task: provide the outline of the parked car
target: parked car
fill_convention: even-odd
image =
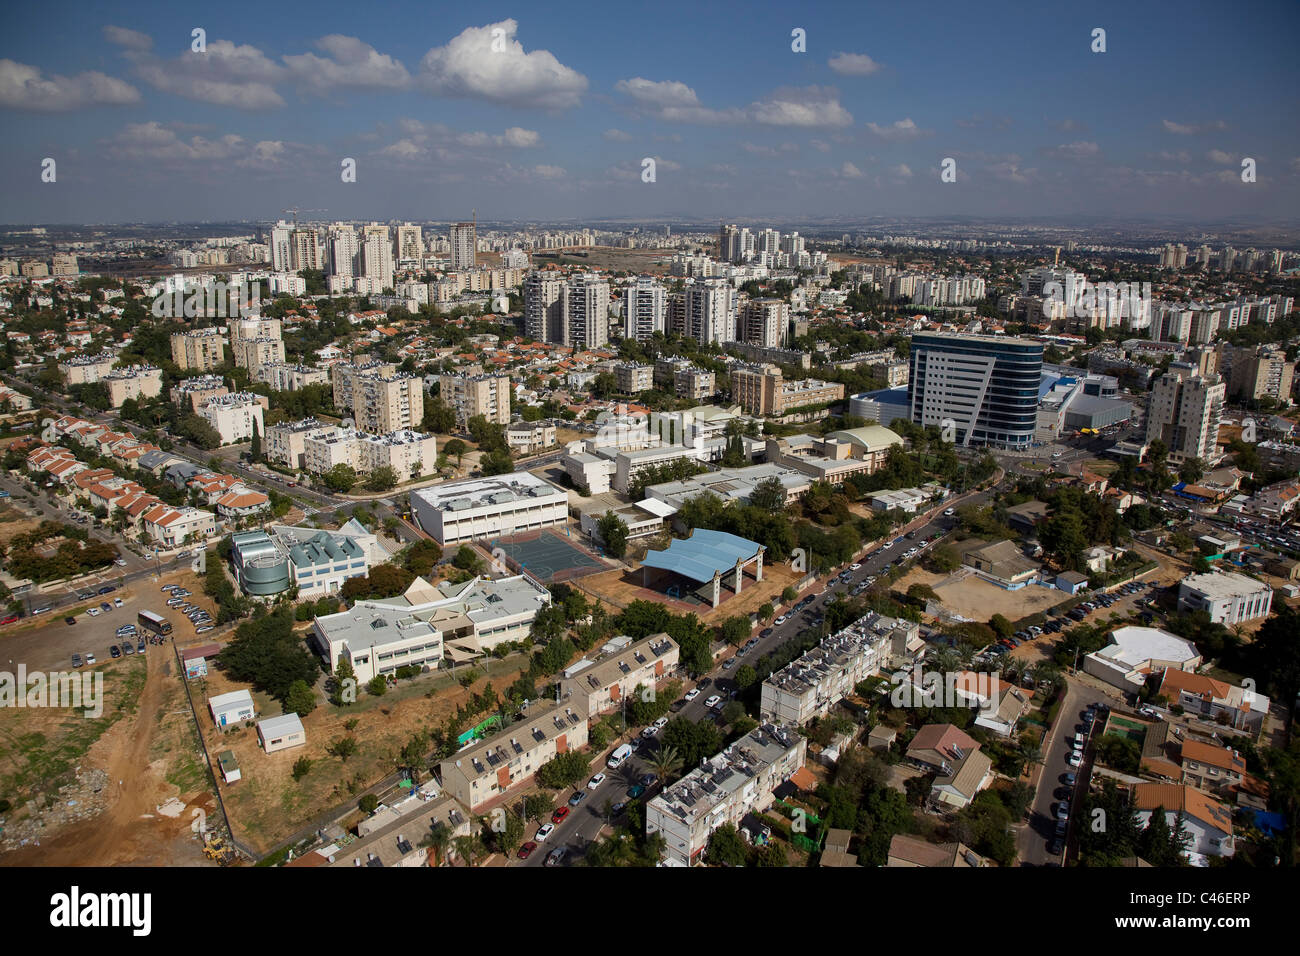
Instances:
[[[705,704],[705,708],[711,709],[718,705],[721,701],[721,697],[717,695],[713,695],[706,699]]]
[[[552,823],[557,824],[561,822],[568,816],[571,811],[571,808],[567,806],[561,806],[553,811],[551,818]]]
[[[549,853],[544,862],[545,866],[550,867],[562,865],[567,856],[567,847],[560,846],[554,849]]]
[[[96,607],[89,607],[86,612],[88,616],[98,616],[101,612],[100,608]]]
[[[1069,756],[1067,762],[1072,767],[1079,767],[1082,762],[1082,756],[1080,752],[1076,751]]]
[[[116,659],[120,658],[122,654],[121,650],[118,645],[114,644],[110,646],[110,652],[111,658]]]
[[[36,615],[48,612],[53,610],[53,604],[47,604],[33,609],[32,614]]]
[[[101,602],[100,607],[102,611],[109,612],[113,611],[113,606],[107,602]]]
[[[517,852],[518,859],[527,859],[538,846],[537,842],[531,840],[523,843]]]
[[[699,688],[693,688],[684,695],[684,699],[687,701],[692,701],[699,696],[700,692]]]
[[[21,618],[21,614],[14,613],[5,616],[3,619],[0,619],[0,625],[3,625],[13,623],[17,621]]]
[[[112,601],[115,608],[123,608],[123,602],[121,598],[116,598]]]
[[[111,593],[116,590],[116,586],[106,585],[98,590],[98,595],[106,595]]]
[[[628,799],[635,799],[640,797],[645,792],[646,788],[638,783],[630,787],[627,792]]]
[[[723,663],[722,668],[724,670],[729,670],[736,666],[737,662],[737,657],[732,657]]]
[[[77,668],[83,666],[83,661],[81,655],[78,653],[74,653],[72,656],[72,667]]]
[[[96,656],[93,652],[85,654],[85,660],[87,665],[94,665],[96,662]]]
[[[137,648],[137,652],[142,654],[146,652],[146,641],[142,638],[138,641]]]
[[[595,775],[588,781],[587,786],[588,789],[593,791],[599,788],[606,780],[606,775],[602,772]]]
[[[586,791],[582,790],[577,790],[570,798],[568,802],[569,806],[575,808],[581,804],[586,799],[587,795]]]
[[[539,828],[535,835],[534,839],[536,843],[543,843],[555,831],[555,825],[552,823],[548,823]]]
[[[76,624],[76,618],[73,616],[65,616],[65,624],[70,626]]]
[[[211,625],[206,625],[197,628],[195,633],[204,633],[213,629]]]
[[[129,642],[124,641],[121,646],[123,654],[129,656],[134,654],[135,652],[134,646]]]

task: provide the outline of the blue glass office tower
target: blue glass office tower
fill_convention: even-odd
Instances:
[[[960,446],[985,445],[999,448],[1022,449],[1031,446],[1035,432],[1044,349],[1043,344],[1020,338],[944,333],[918,333],[911,338],[911,367],[908,394],[913,423],[951,429],[955,443]]]

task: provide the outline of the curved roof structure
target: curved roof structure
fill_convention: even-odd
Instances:
[[[712,581],[715,574],[733,571],[738,561],[747,561],[755,557],[764,547],[755,542],[729,533],[697,528],[689,539],[674,539],[665,551],[649,551],[641,563],[645,566],[672,571],[699,582]]]

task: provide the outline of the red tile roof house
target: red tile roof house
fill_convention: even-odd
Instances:
[[[1182,748],[1182,782],[1206,791],[1224,794],[1233,790],[1242,783],[1246,776],[1246,763],[1239,753],[1228,748],[1197,740],[1186,740]]]
[[[1178,784],[1140,783],[1133,786],[1132,805],[1141,827],[1145,828],[1153,813],[1163,807],[1170,830],[1176,827],[1181,813],[1184,830],[1190,839],[1185,848],[1186,853],[1201,856],[1232,856],[1236,849],[1230,808],[1194,787]],[[1199,862],[1193,856],[1192,863]]]
[[[1171,706],[1180,705],[1186,711],[1211,720],[1219,721],[1222,714],[1229,727],[1258,735],[1262,729],[1270,707],[1270,700],[1262,694],[1204,675],[1167,668],[1164,672],[1157,692],[1166,698]]]

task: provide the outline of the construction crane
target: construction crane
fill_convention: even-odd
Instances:
[[[291,207],[280,210],[283,213],[291,213],[293,216],[294,227],[298,228],[298,214],[301,212],[326,212],[326,209],[302,209],[295,207]]]

